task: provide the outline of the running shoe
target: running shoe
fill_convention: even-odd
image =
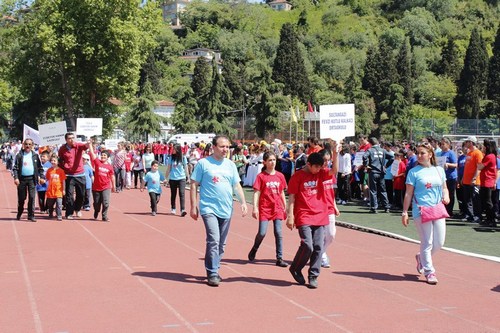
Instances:
[[[434,285],[438,283],[438,280],[435,274],[436,273],[429,273],[431,274],[426,275],[426,279],[428,284]]]
[[[424,272],[424,270],[420,260],[420,253],[417,253],[415,256],[415,257],[417,264],[416,268],[418,273],[421,274],[425,273]]]

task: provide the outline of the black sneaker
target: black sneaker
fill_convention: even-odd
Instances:
[[[248,256],[249,261],[254,261],[256,256],[257,250],[258,249],[256,249],[252,247],[252,248],[249,253]]]
[[[93,216],[95,220],[96,218],[97,220],[99,212],[95,211],[94,212]]]
[[[18,213],[16,216],[16,220],[20,220],[21,218],[22,213]]]
[[[278,258],[276,262],[276,266],[281,267],[287,267],[288,265],[282,258]]]
[[[309,281],[308,288],[313,289],[314,289],[318,288],[318,284],[317,277],[313,276],[311,276],[310,278],[309,276]]]
[[[28,220],[32,222],[37,222],[36,218],[33,216],[31,217],[29,217]]]
[[[213,276],[209,276],[208,279],[207,283],[209,286],[218,287],[221,281],[221,277],[220,279],[219,275],[211,275]]]
[[[370,209],[369,213],[373,214],[377,214],[378,212],[374,209]]]
[[[297,283],[301,285],[304,285],[306,282],[304,277],[302,273],[300,272],[298,272],[292,269],[292,266],[290,266],[289,270],[292,275],[292,276]]]

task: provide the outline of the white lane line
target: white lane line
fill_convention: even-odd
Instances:
[[[158,301],[162,304],[171,312],[172,312],[177,319],[182,322],[184,326],[188,328],[189,331],[194,332],[198,332],[195,327],[192,326],[186,318],[185,318],[170,304],[150,286],[145,282],[143,277],[135,275],[138,281],[152,294],[156,297]],[[108,247],[96,236],[83,224],[78,224],[110,255],[127,271],[132,275],[135,271],[130,267],[117,255]]]
[[[8,274],[16,274],[20,272],[18,271],[6,271],[3,273]]]
[[[17,227],[17,221],[11,218],[11,224],[12,226],[19,258],[21,264],[23,277],[26,288],[30,306],[34,322],[35,330],[36,333],[43,333],[42,323],[41,320],[33,290],[30,278],[26,261],[23,252]],[[6,182],[3,182],[3,186],[4,198],[7,198],[7,206],[11,208],[10,198],[7,194],[6,186]]]

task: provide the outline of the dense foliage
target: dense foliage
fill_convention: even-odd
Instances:
[[[178,131],[212,130],[229,134],[233,110],[247,109],[253,132],[262,137],[289,126],[286,114],[297,96],[302,114],[308,99],[315,104],[356,103],[357,125],[358,132],[379,134],[408,135],[408,118],[499,118],[499,30],[500,4],[492,0],[290,0],[294,10],[277,12],[263,3],[216,0],[191,2],[180,16],[184,28],[173,30],[165,22],[161,28],[158,21],[161,17],[158,3],[129,0],[34,0],[29,8],[23,1],[5,0],[2,4],[0,71],[0,125],[5,126],[9,110],[15,110],[14,120],[29,112],[32,123],[80,115],[105,115],[107,120],[118,114],[108,103],[110,97],[116,97],[131,105],[138,105],[133,98],[140,98],[148,81],[156,98],[173,100],[178,106],[172,120]],[[196,47],[211,48],[221,52],[223,70],[219,73],[211,63],[194,65],[180,58],[183,50]],[[109,129],[114,124],[104,121]]]

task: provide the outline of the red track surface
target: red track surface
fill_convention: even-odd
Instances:
[[[15,220],[16,202],[15,185],[3,166],[0,175],[0,195],[3,199],[0,211],[0,332],[59,332],[146,332],[260,332],[500,332],[500,264],[444,251],[435,256],[439,285],[428,285],[416,274],[414,256],[418,249],[416,244],[338,227],[336,240],[328,251],[333,263],[333,268],[322,270],[317,291],[295,284],[287,269],[274,266],[274,237],[271,228],[253,264],[245,259],[257,230],[257,222],[249,217],[234,216],[221,272],[223,281],[218,289],[206,285],[203,261],[205,236],[202,222],[165,214],[170,211],[168,188],[161,199],[159,216],[149,216],[149,198],[145,192],[131,190],[112,195],[109,223],[91,221],[92,212],[84,212],[84,217],[78,220],[57,222],[38,215],[38,223]],[[299,244],[298,232],[284,229],[284,259],[291,260]]]

